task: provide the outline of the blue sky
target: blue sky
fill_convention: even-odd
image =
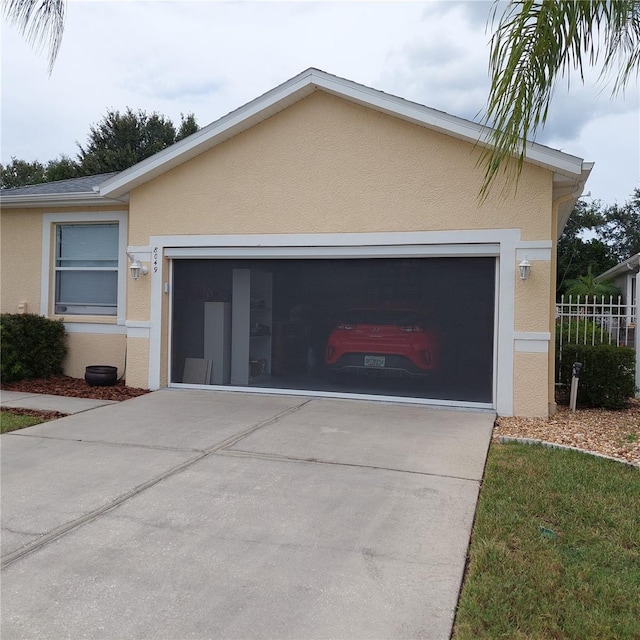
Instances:
[[[110,109],[136,108],[162,113],[179,123],[181,113],[193,112],[202,127],[311,66],[464,118],[478,119],[484,107],[488,89],[488,20],[492,2],[339,2],[266,2],[162,2],[80,2],[68,2],[66,26],[61,51],[51,76],[47,72],[46,54],[34,52],[13,29],[2,22],[2,163],[13,157],[44,162],[62,154],[74,156],[77,151],[76,140],[84,145],[89,129]],[[586,189],[605,203],[624,202],[640,183],[640,146],[639,89],[636,81],[623,96],[613,100],[593,70],[583,86],[576,76],[558,86],[546,129],[538,135],[537,141],[597,163]]]

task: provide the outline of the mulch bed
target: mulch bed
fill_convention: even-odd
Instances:
[[[149,393],[147,389],[128,387],[121,381],[112,386],[90,386],[82,379],[73,378],[68,376],[53,376],[47,379],[27,379],[9,383],[3,383],[0,387],[4,390],[41,394],[47,394],[63,396],[104,400],[121,401]]]
[[[574,413],[566,406],[559,406],[557,413],[549,418],[532,418],[498,417],[493,435],[495,442],[501,436],[540,440],[590,451],[617,458],[636,464],[640,464],[640,399],[630,399],[625,410],[614,411],[610,410],[580,408]]]

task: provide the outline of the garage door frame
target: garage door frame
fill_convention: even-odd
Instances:
[[[519,229],[475,230],[416,232],[316,234],[202,235],[151,236],[149,247],[136,247],[132,249],[149,251],[153,261],[166,258],[172,265],[172,259],[221,258],[250,259],[322,258],[469,257],[496,257],[493,403],[481,403],[405,398],[393,396],[374,396],[346,393],[302,391],[266,388],[189,385],[170,383],[170,387],[211,389],[259,393],[356,398],[475,408],[494,409],[501,415],[513,415],[513,380],[514,348],[516,337],[521,345],[533,339],[535,349],[548,348],[549,336],[538,333],[529,336],[524,332],[514,332],[517,258],[526,250],[530,260],[551,260],[551,241],[522,241]],[[170,365],[169,358],[163,364],[161,356],[163,330],[171,341],[171,308],[168,315],[169,326],[162,328],[164,297],[172,288],[171,269],[153,268],[151,272],[151,304],[149,330],[149,389],[160,389],[162,367],[168,373]]]

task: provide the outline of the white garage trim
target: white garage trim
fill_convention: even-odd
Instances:
[[[229,257],[240,259],[267,257],[274,259],[289,257],[304,258],[422,257],[451,256],[492,256],[497,258],[496,298],[497,305],[494,353],[493,407],[501,415],[513,415],[514,320],[515,316],[516,249],[528,248],[529,242],[521,242],[519,229],[378,233],[244,235],[217,235],[151,236],[149,244],[152,252],[164,258]],[[157,273],[151,271],[151,316],[148,385],[150,389],[159,389],[161,376],[162,300],[166,280],[159,269]],[[452,402],[395,397],[373,396],[377,400],[483,408],[490,407],[485,403]],[[206,389],[235,390],[246,392],[292,394],[291,390],[205,386]],[[341,395],[319,392],[299,391],[299,395],[322,395],[337,397]],[[530,249],[547,249],[549,243],[536,243]],[[349,398],[360,397],[354,394],[344,394]]]
[[[209,258],[242,258],[301,259],[366,258],[407,257],[483,257],[496,257],[499,253],[499,244],[480,244],[478,245],[465,245],[465,251],[461,254],[460,245],[413,245],[401,246],[395,245],[385,246],[311,247],[313,246],[283,247],[175,247],[165,249],[164,256],[168,258],[190,259]]]
[[[516,253],[516,259],[518,262],[527,257],[528,260],[535,261],[551,261],[551,247],[545,248],[531,247],[533,248],[522,247],[524,248],[517,248]]]
[[[550,332],[514,332],[514,349],[517,352],[532,353],[548,353],[551,336]]]

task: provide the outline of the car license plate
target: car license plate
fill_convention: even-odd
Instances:
[[[381,368],[385,367],[385,356],[380,356],[364,355],[364,367],[376,367]]]

